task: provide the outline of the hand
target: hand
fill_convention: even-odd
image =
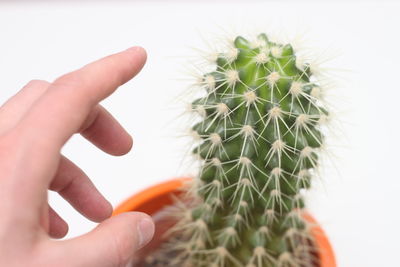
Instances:
[[[146,62],[146,52],[141,48],[135,47],[89,64],[78,70],[62,76],[51,83],[43,81],[31,81],[21,91],[0,107],[0,266],[124,266],[133,258],[134,251],[145,245],[154,235],[154,225],[150,217],[144,213],[131,212],[110,218],[112,211],[111,205],[97,190],[86,175],[75,165],[60,153],[61,148],[73,134],[79,133],[102,150],[113,155],[124,155],[132,148],[132,138],[108,112],[98,103],[137,74]],[[73,239],[60,241],[51,238],[61,238],[67,233],[68,227],[65,221],[48,206],[47,189],[56,191],[76,209],[89,219],[100,223],[93,231]]]

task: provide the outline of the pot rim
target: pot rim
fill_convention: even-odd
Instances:
[[[177,193],[179,189],[186,183],[192,179],[190,178],[177,178],[154,185],[133,195],[124,201],[114,209],[113,216],[117,215],[124,212],[135,211],[145,212],[151,215],[158,211],[163,206],[174,203],[171,197],[171,193]],[[320,262],[320,267],[337,267],[335,258],[332,246],[325,232],[313,217],[308,213],[304,213],[303,215],[305,219],[313,225],[312,232],[317,245]]]

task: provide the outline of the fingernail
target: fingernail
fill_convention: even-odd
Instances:
[[[154,224],[152,220],[148,218],[144,218],[140,220],[137,227],[138,227],[139,247],[140,248],[146,245],[152,238],[154,234]]]

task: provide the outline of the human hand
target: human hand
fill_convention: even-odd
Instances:
[[[97,190],[86,175],[75,165],[61,154],[61,148],[73,134],[79,133],[102,150],[113,155],[124,155],[132,148],[132,138],[108,112],[98,103],[115,91],[117,87],[128,81],[140,71],[146,60],[146,52],[141,48],[135,47],[89,64],[78,70],[62,76],[51,83],[43,81],[32,81],[0,108],[0,266],[125,266],[134,255],[134,251],[145,245],[154,235],[154,224],[148,215],[136,212],[130,212],[109,218],[112,212],[112,206]],[[68,224],[48,206],[47,193],[49,189],[57,192],[82,214],[92,220],[101,223],[91,232],[69,240],[55,240],[50,238],[61,238],[68,232]]]

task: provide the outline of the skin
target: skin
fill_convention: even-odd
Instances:
[[[118,156],[128,153],[132,146],[132,138],[99,102],[110,95],[121,85],[133,78],[142,68],[146,60],[146,53],[141,47],[134,47],[124,51],[101,59],[60,77],[53,82],[35,80],[30,82],[0,108],[0,266],[126,266],[134,256],[135,251],[147,244],[154,234],[154,225],[152,219],[146,214],[131,211],[111,218],[112,206],[99,192],[81,169],[61,154],[61,149],[71,136],[78,133],[107,153]],[[92,221],[99,222],[98,226],[90,232],[81,236],[66,240],[55,240],[66,235],[68,228],[67,223],[48,205],[47,194],[48,190],[56,191],[78,211]]]

